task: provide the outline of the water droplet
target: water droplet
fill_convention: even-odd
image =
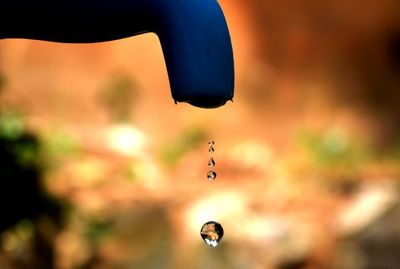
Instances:
[[[215,150],[213,149],[215,148],[211,146],[209,149],[209,153],[213,153]]]
[[[224,231],[221,225],[217,222],[213,221],[209,221],[203,225],[201,229],[200,234],[202,238],[207,245],[211,247],[216,247],[219,243],[224,235]]]
[[[217,176],[215,172],[213,171],[209,171],[207,174],[208,181],[209,180],[214,180],[216,177]]]
[[[213,158],[211,157],[208,162],[208,166],[210,167],[214,167],[215,166],[215,162]]]
[[[211,148],[215,143],[214,141],[209,141],[208,144]]]

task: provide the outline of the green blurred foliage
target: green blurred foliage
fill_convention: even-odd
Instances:
[[[86,236],[89,241],[97,245],[104,243],[106,240],[112,236],[112,233],[113,225],[110,221],[103,219],[102,219],[95,218],[90,220],[86,227]]]
[[[71,135],[65,132],[59,131],[54,131],[50,133],[43,135],[41,139],[42,141],[43,154],[45,163],[48,169],[53,169],[59,167],[67,157],[72,156],[81,152],[81,146],[78,141]]]
[[[137,87],[133,79],[129,76],[125,74],[117,74],[109,80],[101,91],[100,96],[100,101],[104,106],[109,114],[112,121],[119,122],[129,121],[131,111],[135,100],[138,94]]]
[[[32,238],[33,237],[34,229],[34,225],[31,220],[25,219],[23,219],[17,223],[13,229],[17,237],[21,238],[21,240],[26,240],[26,241]]]
[[[25,123],[22,114],[11,110],[7,110],[0,114],[0,136],[7,139],[14,140],[21,136],[25,129]]]
[[[36,140],[29,136],[26,129],[26,124],[22,114],[11,110],[9,110],[0,114],[0,138],[4,141],[6,141],[6,146],[14,155],[17,161],[21,166],[26,167],[32,167],[40,164],[40,154],[39,145]]]
[[[347,132],[342,129],[334,128],[325,130],[324,132],[315,132],[308,130],[302,130],[297,133],[295,141],[300,148],[304,150],[314,165],[320,167],[331,168],[344,166],[349,167],[356,167],[369,161],[372,153],[363,142],[350,136]]]
[[[204,128],[198,127],[192,127],[184,131],[176,137],[172,139],[167,143],[165,143],[165,147],[161,148],[161,159],[164,164],[169,167],[172,167],[176,165],[186,153],[198,146],[206,140],[207,134]]]
[[[36,141],[32,140],[31,141],[27,141],[24,143],[16,144],[14,147],[14,152],[19,162],[22,166],[30,166],[34,164],[39,164],[39,161],[37,161],[41,158],[38,156],[39,152],[39,146]]]

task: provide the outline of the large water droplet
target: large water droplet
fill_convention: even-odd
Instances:
[[[209,180],[214,180],[216,177],[217,176],[215,172],[213,171],[209,171],[207,174],[208,181]]]
[[[207,245],[211,247],[216,247],[219,243],[224,235],[224,231],[221,225],[217,222],[213,221],[209,221],[203,225],[201,229],[200,234],[202,238]]]
[[[214,167],[215,166],[215,162],[213,158],[211,157],[208,162],[208,166],[210,167]]]

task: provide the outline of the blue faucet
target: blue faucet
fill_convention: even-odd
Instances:
[[[154,32],[159,38],[163,51],[168,72],[172,96],[175,102],[186,102],[198,107],[207,108],[213,108],[221,106],[233,98],[234,86],[234,67],[232,47],[228,28],[222,10],[216,0],[66,0],[62,1],[48,0],[0,0],[0,38],[21,38],[70,43],[88,43],[114,40],[149,32]]]

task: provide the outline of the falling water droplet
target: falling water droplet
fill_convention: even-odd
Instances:
[[[209,180],[214,180],[216,177],[217,176],[215,172],[213,171],[209,171],[207,174],[208,181]]]
[[[210,167],[214,167],[215,166],[215,162],[213,158],[211,157],[208,162],[208,166]]]
[[[215,143],[214,141],[209,141],[208,144],[211,148]]]
[[[210,146],[209,151],[209,153],[213,153],[215,151],[213,146]]]
[[[200,234],[202,238],[207,245],[211,247],[216,247],[219,243],[224,235],[224,231],[221,225],[217,222],[213,221],[209,221],[203,225],[201,229]]]

